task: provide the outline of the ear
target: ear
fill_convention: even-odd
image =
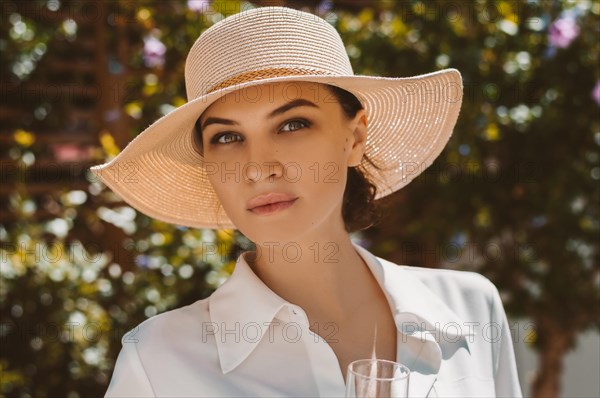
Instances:
[[[352,143],[348,159],[348,167],[353,167],[357,166],[361,163],[366,147],[366,142],[368,133],[368,129],[366,113],[365,109],[360,109],[350,124],[352,133]]]

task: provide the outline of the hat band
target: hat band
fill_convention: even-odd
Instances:
[[[214,86],[207,91],[207,94],[224,88],[252,81],[260,80],[274,77],[289,76],[316,75],[336,75],[336,74],[320,70],[297,68],[270,68],[268,69],[264,69],[243,73],[228,79]]]

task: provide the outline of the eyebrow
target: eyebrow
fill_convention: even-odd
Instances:
[[[287,103],[277,108],[268,114],[266,118],[272,118],[283,113],[284,113],[293,108],[303,106],[308,106],[316,108],[319,108],[319,106],[312,102],[305,99],[297,99]],[[208,117],[202,125],[201,128],[203,131],[209,124],[239,125],[239,123],[233,120],[223,118],[213,117]]]

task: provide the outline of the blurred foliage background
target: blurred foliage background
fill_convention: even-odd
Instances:
[[[450,67],[461,70],[466,90],[462,110],[451,142],[434,164],[403,190],[382,200],[386,215],[378,225],[352,236],[375,254],[401,264],[472,270],[487,275],[499,288],[509,315],[533,320],[535,330],[517,336],[539,351],[540,361],[531,389],[532,396],[559,396],[563,356],[573,348],[578,332],[600,327],[599,205],[600,147],[600,3],[591,1],[308,1],[171,0],[167,1],[9,0],[1,1],[0,192],[0,397],[83,397],[104,395],[124,333],[148,317],[205,298],[228,277],[239,254],[253,245],[236,231],[196,230],[155,221],[131,208],[87,172],[89,166],[110,160],[143,128],[186,101],[183,72],[186,53],[202,31],[224,17],[255,6],[284,5],[313,12],[328,20],[342,35],[356,75],[410,76]]]

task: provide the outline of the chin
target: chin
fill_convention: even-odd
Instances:
[[[240,229],[241,232],[251,241],[258,245],[270,244],[278,242],[284,244],[296,240],[297,232],[296,228],[293,230],[290,229],[290,224],[285,222],[278,223],[260,222],[260,225],[254,224],[249,228]]]
[[[251,241],[258,245],[272,244],[271,245],[276,243],[285,244],[290,241],[294,241],[294,236],[296,235],[291,234],[283,233],[277,230],[273,230],[266,233],[256,233],[251,237],[247,236]]]

